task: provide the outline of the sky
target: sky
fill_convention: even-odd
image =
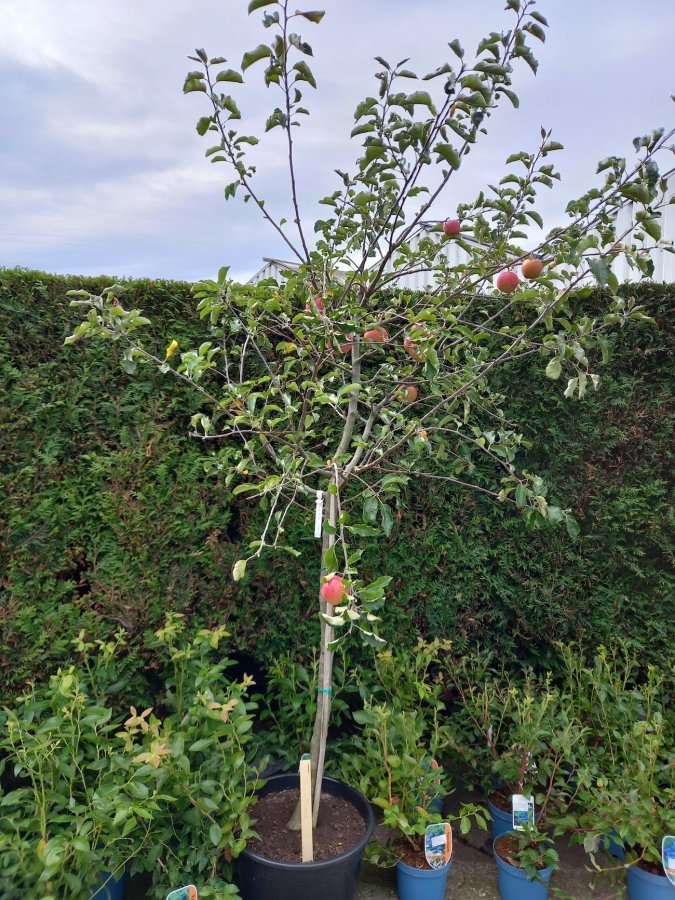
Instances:
[[[232,179],[222,164],[210,165],[203,152],[213,142],[196,134],[196,120],[210,111],[205,95],[181,93],[185,73],[196,66],[186,58],[197,46],[238,66],[243,52],[270,37],[260,24],[261,12],[247,18],[244,0],[0,0],[0,266],[22,266],[61,273],[196,280],[213,276],[221,265],[229,265],[234,276],[245,280],[262,266],[262,257],[289,257],[278,238],[252,205],[223,198],[223,187]],[[521,108],[513,110],[507,102],[489,121],[489,132],[449,184],[433,213],[438,219],[453,215],[457,206],[506,174],[504,162],[509,153],[536,148],[542,125],[566,148],[554,157],[563,181],[538,206],[548,228],[563,223],[565,203],[596,183],[596,161],[608,155],[632,155],[632,138],[673,122],[675,4],[670,0],[540,0],[537,7],[550,23],[546,44],[533,43],[540,65],[536,78],[522,62],[513,73]],[[349,139],[356,103],[377,90],[375,54],[395,62],[410,56],[410,67],[422,74],[453,58],[446,43],[457,37],[469,53],[487,32],[507,30],[513,19],[501,0],[324,0],[312,0],[301,7],[327,11],[320,26],[303,21],[302,37],[312,45],[318,90],[305,92],[311,115],[295,134],[302,219],[311,224],[324,210],[316,201],[338,187],[334,169],[350,167],[358,145]],[[276,128],[256,149],[258,189],[271,210],[291,220],[283,135]],[[243,112],[242,130],[259,134],[278,99],[262,85],[263,62],[247,70],[246,84],[230,86]]]

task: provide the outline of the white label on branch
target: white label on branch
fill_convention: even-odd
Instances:
[[[324,500],[322,491],[316,491],[316,504],[315,521],[314,534],[315,538],[321,538],[322,534],[323,506]]]

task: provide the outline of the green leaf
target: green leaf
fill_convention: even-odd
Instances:
[[[231,69],[227,69],[219,72],[216,78],[216,82],[232,82],[243,83],[243,78],[241,74],[235,70]]]
[[[367,122],[356,126],[351,132],[350,137],[354,137],[358,135],[375,131],[375,122]]]
[[[325,11],[315,11],[299,12],[295,13],[303,17],[316,24],[320,23],[325,15]]]
[[[188,752],[193,753],[199,752],[209,747],[215,742],[215,738],[211,737],[203,738],[196,741],[189,746]]]
[[[243,559],[239,559],[235,564],[232,571],[233,578],[235,582],[240,580],[244,577],[246,570],[247,560]]]
[[[657,241],[661,239],[661,225],[654,219],[646,219],[640,222],[640,226],[645,230],[650,237]]]
[[[600,257],[595,259],[589,259],[588,264],[589,268],[596,280],[601,286],[605,286],[607,283],[610,270],[609,262],[604,258]]]
[[[337,572],[339,568],[337,560],[337,556],[333,545],[326,550],[324,561],[326,567],[327,573],[333,573]]]
[[[580,527],[577,521],[574,516],[570,513],[566,513],[565,518],[566,526],[568,533],[573,540],[579,536],[580,532]]]
[[[297,73],[296,80],[300,81],[304,81],[308,83],[313,87],[316,88],[316,82],[312,72],[307,63],[303,61],[298,61],[292,68]]]
[[[545,369],[545,373],[548,378],[555,380],[559,378],[562,370],[562,361],[559,356],[555,356],[550,360]]]
[[[234,488],[232,492],[233,496],[236,496],[243,493],[253,491],[258,491],[259,489],[258,485],[246,483],[247,484],[241,484]]]
[[[363,516],[366,522],[368,522],[372,524],[376,522],[378,507],[378,500],[373,493],[366,495],[363,507]]]
[[[201,117],[197,123],[196,128],[197,132],[201,137],[205,134],[212,122],[212,117]]]
[[[395,520],[391,507],[387,504],[381,503],[380,508],[382,526],[385,536],[389,537],[393,528]]]
[[[266,6],[277,4],[277,0],[250,0],[248,7],[248,13],[249,15],[255,11],[262,8]]]
[[[254,63],[263,59],[271,57],[272,52],[269,46],[261,44],[253,50],[244,53],[241,66],[243,72]]]
[[[209,829],[209,837],[213,845],[217,847],[220,842],[222,837],[222,830],[217,823],[213,823]]]
[[[461,163],[461,159],[456,149],[449,144],[441,144],[434,146],[434,151],[444,160],[449,163],[452,169],[458,169]]]
[[[464,55],[464,51],[460,44],[459,40],[455,39],[448,43],[448,45],[459,58],[462,59]]]
[[[416,91],[411,94],[406,96],[405,101],[406,105],[423,105],[427,107],[432,114],[436,114],[436,109],[429,93],[425,91]]]
[[[346,526],[347,530],[357,535],[365,537],[378,535],[381,533],[379,528],[378,528],[363,524],[356,524],[354,525]]]
[[[204,81],[204,77],[203,73],[191,72],[186,77],[183,87],[183,93],[187,93],[199,91],[204,92],[208,92]]]
[[[526,486],[521,483],[519,483],[516,487],[515,491],[516,505],[519,509],[526,505],[528,494]]]
[[[578,378],[575,377],[568,380],[568,384],[564,392],[564,397],[568,398],[572,397],[577,387],[578,383]]]

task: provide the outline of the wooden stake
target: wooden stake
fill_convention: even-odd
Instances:
[[[304,754],[299,764],[300,785],[301,825],[302,855],[302,862],[313,862],[313,835],[311,781],[311,764],[309,754]]]

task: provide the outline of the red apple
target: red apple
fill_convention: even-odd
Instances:
[[[352,347],[352,335],[346,335],[347,341],[344,343],[340,343],[339,346],[340,351],[342,354],[346,354],[350,352]]]
[[[522,276],[528,279],[536,279],[540,276],[543,269],[543,263],[541,259],[534,257],[530,257],[524,261],[521,267]]]
[[[323,298],[318,294],[313,300],[306,303],[305,309],[307,312],[314,313],[318,310],[319,314],[323,314],[324,310],[324,305]]]
[[[338,605],[343,602],[346,591],[344,583],[341,577],[337,575],[333,575],[321,586],[321,596],[324,601],[331,605]]]
[[[460,233],[461,227],[461,222],[457,219],[446,219],[443,224],[443,231],[446,236],[454,236]]]
[[[388,339],[388,333],[384,327],[379,325],[369,330],[364,333],[364,339],[367,341],[373,341],[378,343],[382,343]]]
[[[408,336],[403,341],[404,350],[416,361],[424,361],[424,356],[419,353],[416,345],[412,337]],[[411,326],[413,331],[421,332],[419,336],[424,340],[428,340],[429,334],[424,330],[424,326],[419,323],[415,323]]]
[[[498,290],[507,293],[511,293],[515,291],[519,283],[519,277],[515,272],[507,270],[499,274],[496,281],[496,286]]]
[[[409,404],[415,402],[419,396],[419,392],[417,388],[413,385],[406,385],[399,392],[401,399],[405,399]]]
[[[422,361],[423,357],[417,352],[415,344],[411,337],[408,336],[404,338],[403,345],[406,351],[414,360],[418,361]]]

